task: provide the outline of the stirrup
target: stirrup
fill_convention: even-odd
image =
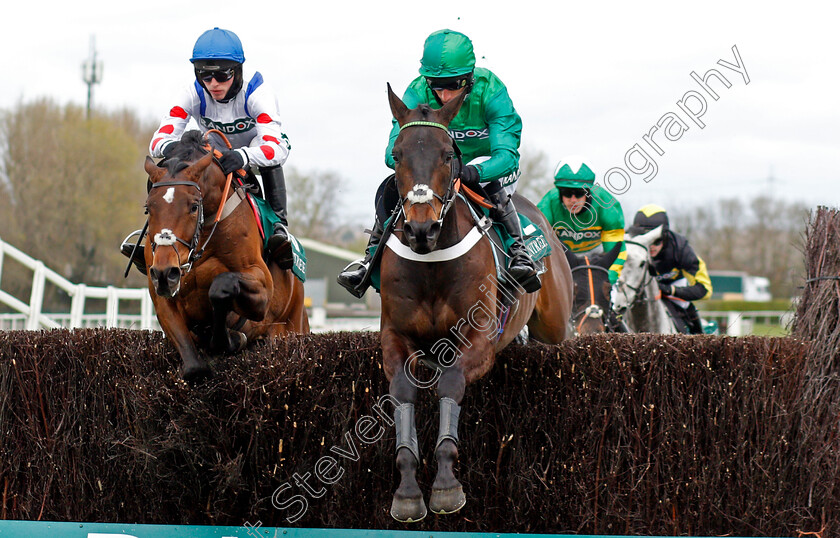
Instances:
[[[144,254],[144,245],[139,243],[143,240],[142,234],[144,230],[136,230],[124,238],[120,246],[120,252],[130,260],[138,270],[144,275],[148,275]],[[132,243],[128,241],[135,235],[139,236],[137,243]]]
[[[509,264],[508,271],[516,280],[519,285],[528,293],[532,293],[538,291],[541,287],[541,282],[538,271],[530,257],[511,254],[511,263]],[[522,260],[523,258],[527,260],[521,267],[526,267],[530,270],[529,274],[523,275],[517,278],[513,273],[513,261],[517,259]]]
[[[361,299],[363,297],[369,286],[370,285],[365,282],[369,280],[366,277],[371,265],[370,260],[363,258],[349,263],[339,274],[336,279],[338,283],[354,296]],[[350,268],[358,265],[360,269],[364,269],[364,272],[359,283],[355,285],[349,282],[345,274],[350,272]]]

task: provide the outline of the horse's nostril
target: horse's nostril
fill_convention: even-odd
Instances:
[[[428,234],[431,237],[436,237],[439,233],[441,228],[441,224],[437,221],[436,221],[431,224]]]

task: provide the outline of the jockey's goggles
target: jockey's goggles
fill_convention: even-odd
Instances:
[[[197,73],[198,78],[208,85],[215,77],[215,81],[222,83],[226,82],[234,76],[234,71],[233,67],[228,69],[220,70],[198,70]]]
[[[573,197],[580,198],[586,197],[588,193],[587,189],[581,188],[559,187],[558,189],[561,197],[569,198]]]
[[[443,78],[435,78],[427,77],[426,80],[429,87],[433,90],[446,90],[455,91],[466,87],[470,79],[470,75],[463,76]]]

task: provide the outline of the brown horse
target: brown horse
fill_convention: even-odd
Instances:
[[[458,420],[465,387],[484,376],[494,364],[495,357],[528,323],[531,336],[547,343],[558,343],[568,336],[566,330],[572,303],[571,272],[547,221],[535,206],[522,197],[515,197],[516,207],[542,228],[553,249],[545,264],[541,291],[527,294],[521,288],[501,286],[497,279],[490,240],[483,234],[473,243],[477,229],[465,201],[456,195],[458,183],[454,178],[453,163],[458,161],[447,127],[460,108],[464,95],[436,110],[424,104],[411,111],[387,86],[391,110],[401,129],[393,149],[397,187],[401,199],[395,228],[381,257],[381,342],[385,374],[390,382],[390,394],[396,401],[397,465],[402,478],[393,498],[390,515],[403,522],[419,521],[427,512],[422,493],[416,481],[416,469],[421,459],[413,411],[419,389],[437,385],[441,417],[435,452],[438,467],[429,504],[431,511],[442,514],[458,511],[467,500],[452,468],[458,457]],[[418,381],[416,366],[419,360],[432,367],[435,373],[431,382]]]
[[[160,167],[147,157],[144,168],[149,175],[150,189],[146,204],[149,217],[145,256],[150,294],[162,329],[178,350],[182,360],[181,374],[185,380],[197,380],[210,374],[210,368],[199,355],[198,346],[212,353],[234,353],[256,338],[309,332],[308,320],[304,305],[303,285],[290,270],[280,270],[275,263],[266,264],[262,256],[262,240],[255,217],[240,190],[232,188],[213,153],[196,130],[185,134],[172,156]]]
[[[586,255],[579,256],[567,249],[565,254],[571,268],[574,284],[573,314],[569,320],[576,335],[602,333],[608,331],[608,318],[611,308],[611,294],[612,286],[609,280],[609,269],[617,257],[621,249],[621,243],[617,243],[610,251],[598,253],[592,256]]]

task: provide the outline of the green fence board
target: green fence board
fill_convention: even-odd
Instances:
[[[520,536],[535,538],[623,538],[617,535],[584,535],[481,533],[472,533],[351,529],[323,529],[229,526],[144,525],[109,523],[36,522],[28,521],[0,521],[0,538],[33,538],[43,536],[67,538],[387,538],[463,538],[467,536],[482,538],[502,538]]]

